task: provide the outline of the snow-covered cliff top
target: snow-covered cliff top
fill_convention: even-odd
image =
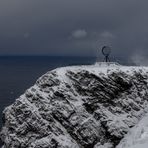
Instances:
[[[4,110],[3,117],[4,125],[1,134],[1,138],[4,144],[2,148],[55,148],[53,147],[62,148],[115,148],[128,132],[130,128],[134,127],[138,123],[148,110],[148,67],[133,67],[123,66],[113,63],[108,64],[102,63],[96,63],[95,65],[87,66],[77,66],[58,68],[52,71],[48,72],[37,80],[36,84],[30,88],[11,105]]]

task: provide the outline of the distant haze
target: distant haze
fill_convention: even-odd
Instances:
[[[148,0],[10,0],[0,0],[0,55],[66,55],[89,56],[96,56],[97,52],[104,44],[110,45],[113,50],[113,54],[116,56],[123,56],[128,59],[136,59],[138,54],[147,56],[148,52],[148,8]],[[136,56],[136,58],[132,57]]]

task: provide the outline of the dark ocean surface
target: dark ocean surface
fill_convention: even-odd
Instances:
[[[21,56],[1,56],[0,59],[0,128],[2,125],[2,112],[6,106],[12,104],[15,100],[17,98],[22,94],[24,93],[26,89],[27,89],[34,84],[39,77],[48,71],[49,71],[58,67],[73,65],[78,65],[93,64],[96,60],[96,58],[89,57],[51,57],[45,56],[40,57],[28,56],[29,57]]]

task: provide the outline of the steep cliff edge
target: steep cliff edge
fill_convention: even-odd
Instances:
[[[81,66],[65,67],[53,70],[47,73],[37,80],[36,84],[30,88],[11,105],[4,110],[3,115],[3,127],[1,133],[1,138],[3,142],[3,148],[115,148],[131,127],[135,126],[147,111],[148,105],[148,67],[130,67],[115,65],[93,65],[91,66]]]

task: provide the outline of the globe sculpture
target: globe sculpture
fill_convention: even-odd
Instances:
[[[105,58],[105,62],[110,62],[109,57],[109,56],[111,53],[111,48],[108,46],[103,46],[102,49],[102,53],[105,57],[104,60]]]

